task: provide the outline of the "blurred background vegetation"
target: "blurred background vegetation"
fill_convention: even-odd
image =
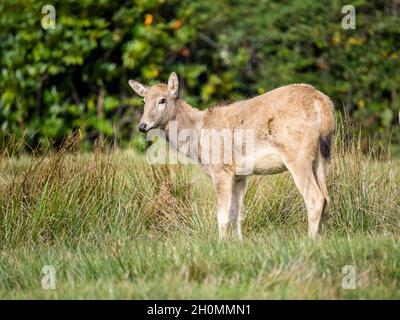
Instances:
[[[166,80],[171,71],[177,71],[182,83],[181,96],[194,106],[205,108],[220,101],[246,98],[269,91],[281,85],[297,82],[309,83],[332,97],[338,111],[348,115],[355,128],[361,132],[362,146],[366,151],[372,139],[394,149],[400,144],[399,111],[400,59],[399,55],[400,37],[399,0],[356,0],[352,1],[324,0],[273,1],[269,0],[205,0],[187,1],[165,0],[72,0],[68,1],[0,0],[0,127],[2,137],[25,138],[27,149],[59,144],[74,131],[79,131],[89,151],[95,142],[125,146],[131,143],[141,150],[144,146],[143,135],[135,133],[142,106],[141,98],[134,95],[126,82],[132,78],[150,84]],[[41,27],[42,7],[51,3],[56,9],[56,29],[46,31]],[[342,7],[351,3],[356,9],[356,29],[343,30],[341,23],[343,18]]]

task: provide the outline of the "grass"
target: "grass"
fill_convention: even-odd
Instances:
[[[62,151],[32,156],[10,157],[5,151],[0,160],[0,298],[19,299],[33,298],[164,299],[281,299],[365,299],[400,299],[400,161],[393,159],[377,160],[376,154],[361,155],[356,144],[346,150],[338,146],[329,170],[328,187],[332,199],[321,239],[311,240],[306,237],[306,214],[302,200],[288,174],[251,178],[245,200],[246,217],[243,243],[232,241],[218,243],[215,210],[215,198],[211,182],[197,167],[184,165],[149,166],[143,156],[131,151],[86,154]],[[44,290],[41,285],[44,265],[52,265],[56,271],[56,290]],[[346,264],[356,267],[356,289],[342,289],[343,274],[341,270]]]

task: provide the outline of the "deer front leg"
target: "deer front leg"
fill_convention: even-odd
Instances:
[[[234,180],[233,176],[227,175],[225,174],[214,177],[214,184],[216,193],[217,203],[217,214],[219,234],[219,239],[222,240],[226,238],[226,236],[229,224],[232,222],[232,218],[231,213],[232,213],[233,197],[233,188]]]
[[[243,239],[241,226],[244,219],[243,204],[243,200],[247,185],[247,181],[246,177],[236,177],[233,184],[233,190],[231,210],[231,217],[234,224],[237,238],[241,241]]]
[[[245,177],[236,177],[226,174],[223,175],[220,175],[214,178],[214,183],[217,196],[217,215],[220,241],[221,240],[225,239],[227,234],[228,228],[230,223],[234,224],[236,235],[239,240],[242,240],[242,235],[241,226],[243,219],[243,213],[242,209],[243,199],[247,184]]]

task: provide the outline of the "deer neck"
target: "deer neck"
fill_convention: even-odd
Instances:
[[[184,153],[191,158],[197,158],[197,149],[199,142],[202,123],[203,112],[191,106],[183,100],[177,99],[177,110],[175,116],[166,126],[165,133],[166,131],[166,137],[169,143],[175,148],[182,151],[184,145],[188,146],[189,140],[191,144],[191,154]]]

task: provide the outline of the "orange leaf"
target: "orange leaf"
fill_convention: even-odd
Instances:
[[[175,30],[179,29],[182,25],[182,24],[181,20],[176,20],[171,24],[171,28],[174,30]]]
[[[149,14],[146,14],[145,17],[145,21],[144,23],[146,27],[152,26],[151,25],[153,21],[153,15]]]

